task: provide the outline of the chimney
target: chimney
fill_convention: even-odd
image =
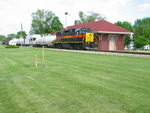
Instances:
[[[79,24],[79,20],[75,20],[74,25],[78,25]]]

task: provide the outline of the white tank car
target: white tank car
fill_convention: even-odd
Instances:
[[[44,36],[36,40],[36,44],[38,45],[51,46],[52,46],[52,42],[56,39],[56,35],[47,35],[49,36]]]
[[[25,45],[24,43],[24,39],[22,38],[17,39],[16,45],[20,45],[33,46],[44,46],[42,45],[47,46],[51,46],[54,44],[52,43],[55,39],[56,41],[56,35],[49,35],[41,37],[41,35],[33,34],[35,35],[30,35],[26,36],[25,41]]]
[[[23,38],[19,38],[16,44],[19,45],[25,44],[24,43],[24,39]]]
[[[42,46],[43,38],[44,37],[39,37],[41,38],[37,38],[36,41],[36,45],[38,46]]]
[[[18,39],[14,38],[9,41],[9,45],[17,45]]]
[[[36,41],[40,39],[42,37],[39,35],[33,34],[35,35],[31,35],[29,38],[29,44],[32,45],[36,46]]]
[[[31,35],[27,36],[26,35],[25,44],[27,46],[31,45],[30,44]]]

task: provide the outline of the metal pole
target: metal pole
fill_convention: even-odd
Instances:
[[[130,52],[132,50],[134,46],[133,39],[133,33],[131,33],[130,36]]]
[[[22,33],[23,31],[23,26],[21,22],[21,38],[23,38],[23,43],[21,45],[22,48],[22,45],[25,45],[25,40]]]
[[[65,27],[67,27],[67,18],[68,12],[65,12],[65,16],[66,14],[65,19]]]
[[[43,61],[42,59],[43,65],[42,66],[44,69],[45,65],[45,56],[44,49],[44,45],[42,50],[44,51],[42,51]]]
[[[37,68],[38,67],[37,62],[37,55],[35,53],[35,67]]]
[[[44,49],[44,45],[43,47],[43,65],[45,62],[45,58]]]

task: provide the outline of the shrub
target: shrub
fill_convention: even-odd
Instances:
[[[19,48],[19,46],[13,45],[9,45],[5,46],[5,48]]]

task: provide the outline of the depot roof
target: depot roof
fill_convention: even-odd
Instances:
[[[111,23],[105,20],[101,20],[99,21],[94,22],[90,22],[82,24],[81,24],[70,26],[69,26],[65,29],[80,28],[89,28],[93,31],[91,32],[99,33],[103,33],[118,34],[129,34],[133,33],[121,27]]]

